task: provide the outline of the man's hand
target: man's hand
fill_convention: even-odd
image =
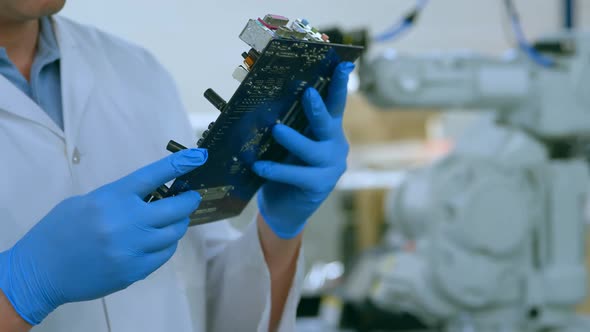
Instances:
[[[29,323],[33,325],[39,324],[49,313],[64,303],[96,299],[123,289],[135,282],[145,278],[171,258],[175,251],[179,240],[186,232],[189,222],[188,216],[198,207],[201,199],[198,193],[193,191],[147,204],[141,199],[161,185],[204,164],[207,158],[207,151],[200,149],[187,149],[179,152],[145,167],[121,179],[82,196],[69,198],[59,204],[8,251],[0,253],[0,287],[18,314]]]
[[[253,167],[254,172],[269,181],[263,185],[258,195],[260,213],[266,222],[279,238],[288,239],[296,237],[302,230],[307,220],[317,209],[333,189],[346,168],[346,160],[348,152],[348,145],[342,126],[342,119],[346,101],[348,77],[355,66],[351,63],[342,63],[335,69],[325,104],[317,91],[311,88],[306,91],[303,98],[303,105],[308,121],[311,139],[284,125],[278,124],[273,129],[273,138],[290,152],[290,160],[286,163],[263,161],[256,162]]]

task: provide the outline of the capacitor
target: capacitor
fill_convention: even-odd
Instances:
[[[252,68],[252,65],[253,67],[255,61],[254,60],[254,59],[249,56],[245,58],[244,63],[249,67],[247,68]]]
[[[247,54],[250,57],[256,62],[258,59],[260,55],[260,53],[259,52],[252,48],[252,50],[251,48]]]
[[[167,145],[166,149],[171,152],[174,153],[183,150],[188,148],[179,143],[173,140],[170,140]]]
[[[210,88],[204,92],[204,97],[215,107],[222,113],[224,109],[227,104],[227,102],[212,89]]]

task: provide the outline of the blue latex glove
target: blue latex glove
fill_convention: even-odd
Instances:
[[[0,287],[19,315],[30,324],[37,325],[51,312],[64,303],[96,299],[123,289],[135,282],[145,278],[171,258],[175,251],[179,240],[186,233],[189,222],[188,216],[197,208],[201,200],[200,194],[192,191],[147,204],[141,199],[161,185],[205,163],[208,151],[200,149],[187,149],[171,155],[139,170],[115,182],[108,184],[82,196],[72,197],[61,202],[8,251],[0,253]]]
[[[260,213],[273,232],[281,238],[288,239],[295,237],[302,231],[308,218],[315,212],[333,189],[346,168],[346,160],[349,148],[342,126],[342,118],[346,102],[348,78],[355,66],[351,63],[346,62],[338,65],[334,72],[325,104],[317,91],[311,87],[304,93],[302,104],[308,120],[311,139],[284,125],[278,124],[273,128],[273,138],[290,152],[290,157],[286,163],[259,161],[253,165],[253,172],[268,180],[262,187],[257,196]]]

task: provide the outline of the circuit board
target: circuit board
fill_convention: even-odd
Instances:
[[[273,140],[271,133],[274,125],[280,123],[287,125],[301,132],[305,130],[308,124],[300,102],[304,91],[309,87],[315,87],[325,98],[332,73],[339,63],[345,61],[353,62],[361,55],[362,47],[280,38],[269,40],[264,50],[260,52],[232,98],[226,103],[222,100],[218,106],[221,112],[216,121],[210,124],[197,145],[208,150],[209,158],[205,165],[183,176],[178,177],[164,196],[169,196],[190,190],[198,191],[202,197],[200,207],[191,215],[191,225],[207,223],[239,215],[265,181],[251,171],[252,164],[259,160],[282,161],[288,153]]]

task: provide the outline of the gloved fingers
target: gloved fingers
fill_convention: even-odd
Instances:
[[[199,193],[195,191],[188,191],[178,195],[158,200],[154,202],[147,204],[146,214],[147,214],[145,223],[152,227],[158,228],[165,227],[178,220],[186,218],[197,209],[201,201],[201,197]]]
[[[318,166],[327,164],[330,160],[331,152],[321,148],[322,142],[316,142],[306,137],[290,127],[278,123],[273,129],[273,138],[290,153],[297,158],[305,163]]]
[[[334,120],[328,111],[320,94],[313,88],[308,88],[303,95],[302,103],[304,111],[309,122],[309,127],[314,136],[321,141],[330,139],[333,135],[332,131],[334,124]]]
[[[163,265],[173,256],[176,251],[179,242],[174,242],[173,244],[159,251],[151,253],[145,256],[142,263],[143,271],[141,271],[138,277],[138,280],[144,279]]]
[[[304,190],[308,190],[320,192],[330,191],[335,182],[330,168],[324,168],[284,164],[268,161],[259,161],[253,164],[253,171],[259,176],[268,180],[294,186]]]
[[[188,217],[176,221],[163,228],[152,228],[144,237],[142,251],[146,253],[154,253],[166,249],[180,240],[186,233],[190,221]]]
[[[206,162],[208,154],[206,149],[185,149],[171,155],[144,167],[113,183],[117,187],[123,191],[132,192],[143,198],[161,185],[189,172],[202,165]]]
[[[346,103],[348,88],[348,82],[350,73],[354,70],[355,66],[353,63],[347,62],[341,62],[336,68],[332,76],[332,80],[328,89],[328,95],[326,99],[326,106],[332,116],[338,118],[342,118]]]

